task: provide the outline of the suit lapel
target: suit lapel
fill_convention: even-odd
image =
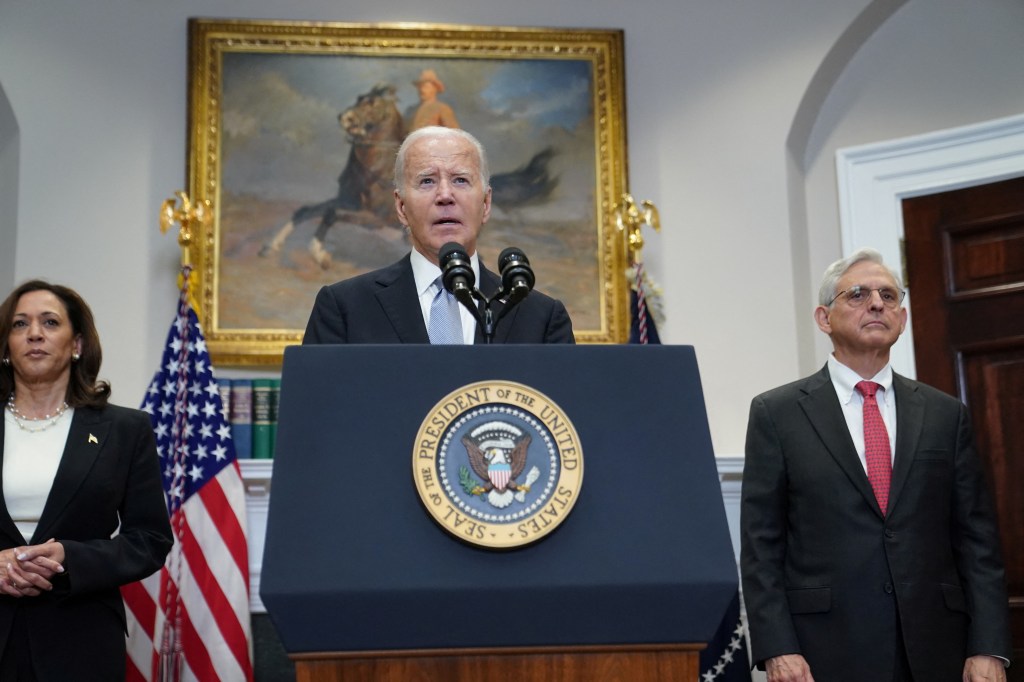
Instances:
[[[410,259],[407,254],[403,259],[383,270],[379,275],[376,282],[379,287],[376,296],[400,343],[429,343],[429,339],[421,311]]]
[[[897,420],[897,435],[892,477],[890,486],[889,513],[893,511],[898,500],[899,495],[906,483],[923,428],[924,414],[924,400],[914,384],[903,377],[894,373],[893,384],[896,402]]]
[[[63,454],[50,492],[43,509],[32,543],[42,542],[54,535],[51,529],[57,522],[85,479],[104,446],[110,429],[110,420],[103,417],[101,412],[87,408],[76,408]]]
[[[849,433],[849,429],[826,366],[819,373],[809,378],[805,388],[806,394],[799,402],[808,419],[830,454],[852,483],[876,512],[881,515],[875,496]]]

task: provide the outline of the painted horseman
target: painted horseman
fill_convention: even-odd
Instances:
[[[290,219],[260,251],[260,256],[268,256],[279,251],[285,240],[300,223],[319,217],[320,222],[308,248],[318,264],[325,269],[331,265],[331,257],[324,247],[325,234],[338,219],[354,224],[372,227],[388,224],[393,217],[394,206],[392,180],[394,158],[405,134],[402,117],[396,106],[395,86],[385,83],[380,83],[368,92],[359,96],[356,103],[338,115],[338,121],[351,145],[347,162],[338,179],[338,195],[320,203],[302,206],[295,211]]]

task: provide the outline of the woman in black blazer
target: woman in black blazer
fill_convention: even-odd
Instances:
[[[72,289],[36,280],[20,285],[0,306],[0,400],[6,401],[0,439],[0,680],[117,680],[125,678],[125,614],[119,587],[150,575],[162,566],[173,542],[163,490],[154,437],[148,414],[109,404],[110,384],[97,381],[102,353],[90,309]]]

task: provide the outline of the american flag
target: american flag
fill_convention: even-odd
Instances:
[[[189,269],[185,269],[177,315],[168,335],[160,370],[154,375],[141,408],[150,414],[162,464],[164,488],[176,542],[163,568],[148,579],[122,587],[128,618],[128,681],[253,680],[244,487],[205,341],[188,293]]]
[[[752,677],[747,648],[746,627],[741,618],[740,605],[740,595],[737,589],[714,637],[700,653],[700,682],[751,682]]]
[[[630,305],[631,309],[631,323],[629,343],[634,344],[660,344],[660,339],[653,316],[649,315],[646,287],[643,265],[641,261],[637,261],[634,266],[635,274],[631,295]]]

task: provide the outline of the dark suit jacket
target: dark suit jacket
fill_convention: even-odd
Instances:
[[[966,408],[957,400],[923,384],[894,375],[898,431],[887,518],[882,515],[857,454],[826,367],[813,376],[760,395],[752,401],[747,436],[741,512],[741,566],[754,662],[790,652],[805,655],[815,679],[827,682],[890,680],[900,630],[915,679],[928,682],[959,681],[966,656],[984,653],[1011,658],[1007,596],[994,513],[974,445]]]
[[[62,543],[65,550],[65,573],[53,578],[54,589],[35,597],[14,598],[0,594],[0,647],[7,642],[16,616],[18,627],[26,628],[39,681],[56,680],[122,680],[125,673],[125,611],[119,587],[152,574],[162,566],[173,540],[164,496],[155,441],[149,417],[141,411],[110,405],[102,409],[77,408],[74,415],[63,455],[31,545],[54,538]],[[0,543],[3,549],[25,545],[2,499],[2,483],[0,479]],[[0,466],[5,423],[0,418]]]
[[[430,343],[418,299],[410,258],[407,254],[403,259],[387,267],[324,287],[318,293],[304,336],[303,344],[378,343]],[[494,343],[575,343],[570,319],[563,303],[534,290],[495,325]],[[488,299],[499,289],[501,279],[481,265],[479,289]],[[491,306],[496,320],[503,304],[496,302]],[[482,329],[477,324],[476,343],[483,343]]]

